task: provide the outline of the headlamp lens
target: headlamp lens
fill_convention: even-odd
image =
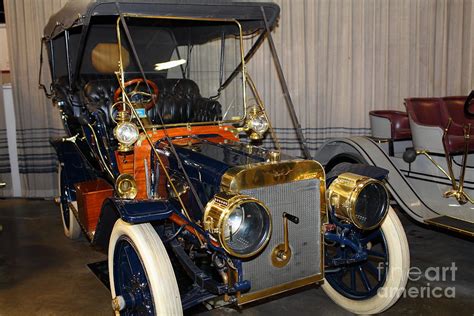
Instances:
[[[123,122],[118,124],[115,130],[115,136],[119,142],[125,145],[131,145],[135,143],[138,139],[139,135],[139,133],[138,129],[136,125],[130,122]]]
[[[224,231],[224,241],[227,247],[233,252],[239,255],[244,255],[258,251],[267,240],[267,237],[270,231],[270,219],[267,212],[264,207],[256,203],[248,202],[237,206],[231,212],[226,222],[223,223]]]

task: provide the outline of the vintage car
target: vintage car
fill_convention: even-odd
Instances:
[[[311,284],[320,283],[331,299],[350,311],[363,314],[383,312],[398,300],[406,285],[409,266],[409,250],[403,227],[389,203],[388,193],[383,183],[387,170],[367,165],[340,165],[328,175],[318,161],[287,156],[277,150],[269,150],[253,145],[272,130],[265,107],[247,70],[247,63],[267,38],[274,58],[278,61],[271,34],[278,21],[280,8],[273,3],[229,2],[205,4],[194,1],[74,1],[69,2],[51,18],[44,30],[43,45],[47,52],[52,80],[51,89],[42,86],[61,114],[66,136],[51,141],[59,160],[59,204],[66,237],[74,239],[84,236],[97,248],[108,252],[108,270],[113,310],[124,315],[177,315],[203,301],[214,307],[225,305],[240,306]],[[275,62],[278,72],[282,74],[280,64]]]
[[[406,112],[393,110],[379,110],[369,112],[372,136],[330,140],[320,149],[316,156],[328,171],[340,164],[354,164],[363,163],[384,168],[390,172],[385,182],[393,198],[403,210],[415,220],[421,223],[433,226],[439,229],[454,231],[469,238],[474,236],[474,126],[474,107],[472,103],[474,96],[474,90],[467,96],[428,97],[405,98]]]

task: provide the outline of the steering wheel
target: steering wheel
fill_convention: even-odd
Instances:
[[[474,106],[471,106],[474,98],[474,91],[473,89],[467,98],[466,101],[464,105],[464,114],[469,118],[474,118]]]
[[[157,85],[153,81],[149,80],[145,80],[142,78],[135,78],[124,83],[124,88],[127,95],[131,102],[135,104],[144,106],[147,111],[152,108],[156,102],[159,92]],[[120,87],[115,90],[114,95],[114,103],[121,101],[122,88]],[[151,89],[153,91],[148,91],[147,84]],[[134,87],[130,91],[130,87]]]

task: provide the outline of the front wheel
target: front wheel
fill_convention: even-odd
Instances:
[[[108,265],[113,307],[117,314],[124,315],[183,315],[179,290],[173,269],[166,250],[160,238],[150,223],[131,225],[119,219],[115,224],[111,235],[108,252]]]
[[[367,250],[367,259],[336,268],[327,268],[326,279],[322,286],[326,294],[336,303],[347,310],[356,314],[374,314],[383,312],[392,306],[401,296],[407,283],[410,264],[410,259],[408,243],[403,227],[394,210],[390,208],[386,217],[380,228],[369,232],[362,232],[359,236],[360,243]],[[328,262],[331,256],[347,257],[350,250],[335,244],[326,246],[326,256]]]

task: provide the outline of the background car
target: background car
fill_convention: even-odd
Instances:
[[[407,112],[388,110],[370,111],[370,118],[372,135],[368,137],[357,137],[331,140],[321,147],[316,157],[330,170],[341,163],[364,163],[390,170],[386,183],[392,197],[409,216],[418,222],[456,232],[470,237],[474,237],[474,215],[473,210],[474,198],[474,131],[471,127],[474,123],[471,104],[474,97],[474,91],[468,96],[432,97],[427,98],[421,97],[404,99]]]

